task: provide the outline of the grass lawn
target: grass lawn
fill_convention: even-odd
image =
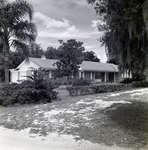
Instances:
[[[59,97],[61,99],[48,104],[28,105],[16,106],[4,108],[5,107],[0,107],[0,125],[7,128],[19,130],[28,129],[30,133],[30,136],[40,136],[45,138],[52,133],[57,133],[60,135],[72,135],[77,141],[86,140],[95,143],[103,144],[107,146],[111,146],[115,145],[119,147],[130,148],[134,150],[147,149],[148,135],[148,88],[132,90],[130,91],[117,92],[92,95],[74,97],[70,97],[63,87],[60,87],[58,90],[60,94]]]

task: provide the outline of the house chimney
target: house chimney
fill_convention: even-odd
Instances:
[[[43,55],[42,54],[41,59],[46,59],[46,57],[47,56]]]

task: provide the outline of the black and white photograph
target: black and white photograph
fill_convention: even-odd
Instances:
[[[0,150],[148,150],[148,0],[48,0],[0,0]]]

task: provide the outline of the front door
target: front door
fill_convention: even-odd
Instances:
[[[114,73],[109,73],[109,82],[114,82]]]

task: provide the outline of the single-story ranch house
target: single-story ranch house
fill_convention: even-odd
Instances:
[[[99,82],[118,82],[120,79],[120,74],[118,68],[118,66],[110,63],[101,63],[97,62],[83,61],[80,65],[79,73],[79,77],[77,78],[82,78]],[[18,67],[14,69],[10,69],[10,82],[17,82],[28,79],[27,78],[27,76],[31,76],[32,74],[32,69],[42,69],[46,70],[47,73],[48,71],[48,76],[50,79],[54,78],[54,71],[56,68],[56,66],[53,66],[54,63],[58,61],[58,60],[53,59],[39,58],[27,58],[29,59],[28,61],[24,60]]]

